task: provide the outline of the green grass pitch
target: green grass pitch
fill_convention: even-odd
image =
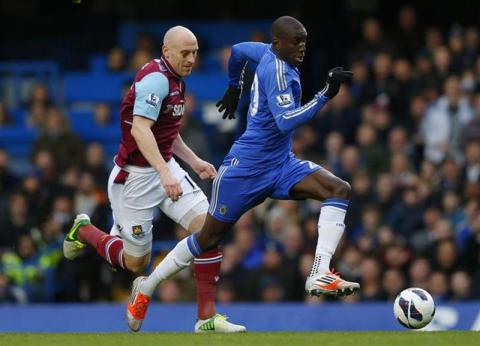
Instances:
[[[126,345],[153,345],[157,346],[170,345],[180,346],[189,345],[204,345],[208,346],[221,345],[233,346],[238,345],[288,345],[294,346],[298,345],[345,346],[349,345],[356,346],[388,346],[392,345],[411,346],[443,345],[458,346],[480,345],[480,332],[460,331],[425,332],[403,331],[405,332],[286,332],[270,333],[252,332],[243,334],[229,335],[210,334],[197,335],[190,333],[102,333],[94,334],[72,333],[58,334],[36,333],[6,333],[0,334],[0,345],[32,345],[36,346],[49,345],[99,345],[104,346],[113,345],[117,346]]]

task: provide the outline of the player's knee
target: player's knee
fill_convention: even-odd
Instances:
[[[199,244],[203,251],[208,251],[215,248],[219,246],[221,239],[220,237],[216,236],[211,236],[213,237],[203,238],[204,239],[200,238],[198,240]]]
[[[199,244],[203,251],[207,251],[215,248],[219,246],[225,234],[222,230],[210,230],[206,232],[202,230],[198,235],[197,240]]]
[[[202,229],[205,222],[206,215],[208,211],[209,205],[206,199],[195,205],[181,218],[179,222],[185,229],[191,233],[197,232]]]
[[[333,198],[337,198],[348,199],[350,195],[351,191],[351,187],[349,183],[339,178],[334,187],[332,195]]]
[[[145,271],[148,265],[149,261],[149,255],[142,257],[126,257],[125,260],[126,269],[134,274],[139,275],[145,273]]]
[[[127,266],[127,269],[134,274],[139,275],[144,274],[147,267],[147,264],[145,263],[132,263]]]

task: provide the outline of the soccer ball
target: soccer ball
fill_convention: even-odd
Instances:
[[[398,322],[403,326],[407,328],[414,329],[422,328],[429,324],[433,318],[435,313],[435,302],[429,293],[423,289],[419,288],[409,288],[402,291],[396,298],[394,304],[394,314]]]

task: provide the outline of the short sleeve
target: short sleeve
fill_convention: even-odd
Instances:
[[[139,115],[150,119],[156,121],[158,117],[164,98],[168,95],[169,87],[168,79],[160,72],[154,72],[147,75],[142,79],[135,83],[135,100],[133,112],[134,115]]]

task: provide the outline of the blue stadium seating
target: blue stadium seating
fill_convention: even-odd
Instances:
[[[67,104],[75,102],[118,102],[121,97],[124,84],[131,82],[132,78],[131,73],[113,73],[102,75],[89,72],[75,72],[71,73],[65,73],[63,77],[64,89],[64,100]]]
[[[210,49],[216,49],[239,42],[251,40],[251,35],[255,32],[261,32],[268,37],[269,35],[271,22],[263,20],[253,20],[249,21],[230,21],[226,22],[210,21],[178,21],[144,22],[140,23],[132,22],[127,22],[119,26],[118,36],[118,45],[128,52],[134,51],[137,36],[142,33],[149,33],[160,45],[164,34],[169,28],[178,25],[182,25],[187,27],[193,31],[199,40],[201,51],[206,51]]]
[[[24,157],[30,154],[33,141],[35,140],[38,134],[36,130],[23,127],[24,126],[14,126],[10,127],[0,128],[0,148],[4,149],[13,157],[18,156],[22,156]]]
[[[18,157],[26,157],[30,152],[31,146],[37,135],[36,130],[26,129],[26,110],[20,106],[21,90],[19,86],[27,78],[45,82],[51,90],[57,104],[64,105],[69,116],[72,129],[86,141],[97,141],[101,143],[109,156],[116,152],[120,135],[117,121],[114,119],[111,125],[101,128],[94,126],[92,110],[95,102],[107,102],[111,104],[113,112],[118,112],[123,87],[133,81],[133,72],[113,73],[107,70],[107,54],[95,54],[90,57],[88,71],[77,71],[60,74],[58,65],[52,61],[37,61],[0,64],[0,72],[4,73],[0,78],[0,83],[13,83],[15,87],[15,101],[18,106],[11,111],[14,123],[11,127],[0,128],[0,148],[6,149],[14,159]],[[252,34],[257,31],[268,33],[270,23],[267,21],[229,22],[224,23],[191,21],[185,22],[165,21],[148,23],[126,23],[120,26],[118,34],[119,45],[128,52],[133,51],[138,33],[149,33],[160,42],[166,30],[175,25],[185,25],[195,32],[199,39],[202,56],[201,70],[196,71],[186,79],[187,91],[193,93],[199,103],[216,100],[222,95],[227,82],[227,77],[221,66],[216,50],[239,41],[249,40]],[[201,120],[201,113],[194,116]],[[88,107],[76,107],[86,103]]]

